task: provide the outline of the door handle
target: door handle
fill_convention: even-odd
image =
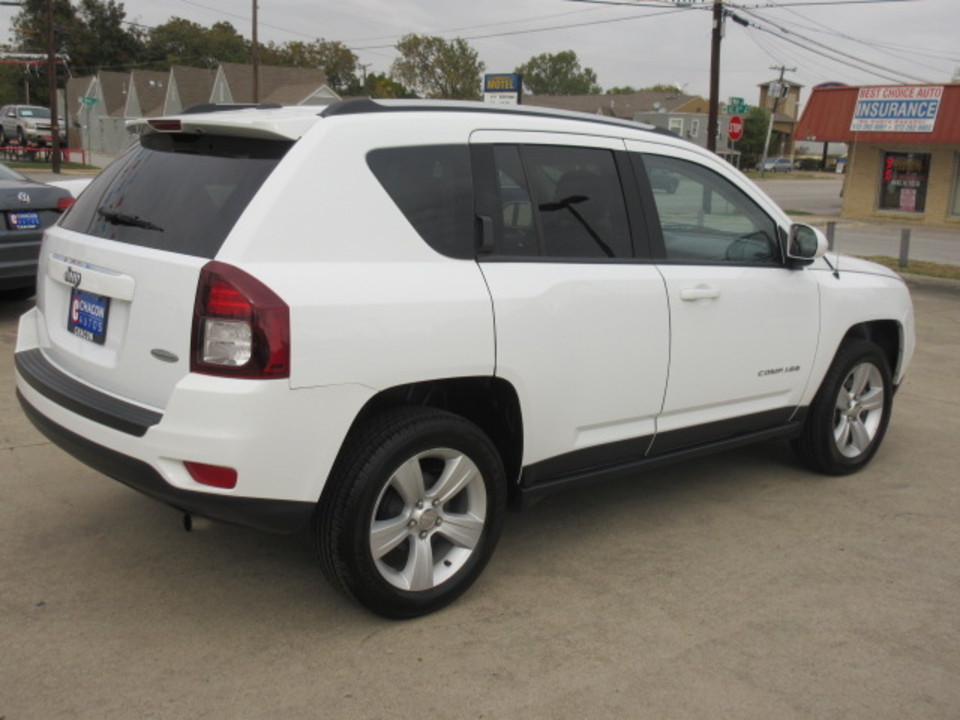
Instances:
[[[695,287],[681,289],[680,294],[680,298],[685,301],[694,301],[704,299],[715,299],[720,297],[720,290],[706,285],[700,285]]]

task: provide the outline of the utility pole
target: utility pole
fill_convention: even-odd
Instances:
[[[251,56],[253,77],[252,92],[252,99],[254,103],[260,103],[259,80],[259,61],[258,38],[258,17],[257,19],[258,4],[257,0],[253,0],[252,5],[252,37]]]
[[[782,65],[780,66],[771,66],[770,70],[779,70],[779,77],[777,83],[777,91],[774,97],[774,101],[770,115],[761,163],[760,172],[760,177],[763,178],[765,173],[764,167],[767,159],[775,116],[778,108],[783,86],[783,81],[785,72],[795,72],[798,68],[787,68]]]
[[[723,33],[723,21],[724,13],[722,0],[715,0],[713,7],[713,21],[711,51],[710,78],[710,91],[707,133],[707,149],[712,152],[716,151],[718,130],[719,100],[720,50]]]
[[[51,139],[52,161],[51,168],[53,173],[59,174],[61,170],[58,103],[55,37],[53,5],[53,0],[47,0],[47,61],[50,115],[51,123]]]

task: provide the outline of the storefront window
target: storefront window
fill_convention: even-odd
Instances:
[[[955,155],[953,187],[953,194],[951,204],[951,214],[955,216],[960,216],[960,154]]]
[[[879,209],[897,210],[907,212],[924,212],[930,161],[930,155],[922,153],[883,153],[881,169],[881,183]]]

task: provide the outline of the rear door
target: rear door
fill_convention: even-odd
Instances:
[[[538,473],[551,477],[644,455],[654,430],[654,421],[662,403],[668,363],[668,311],[662,278],[651,263],[635,257],[634,242],[646,253],[643,221],[625,201],[622,185],[633,181],[621,140],[582,136],[484,131],[473,134],[475,165],[494,182],[478,195],[478,209],[488,229],[479,262],[493,299],[497,339],[497,373],[517,387],[523,409],[525,482],[536,482]]]
[[[99,175],[75,203],[59,225],[48,232],[42,248],[37,304],[45,323],[44,351],[58,367],[106,391],[149,406],[163,408],[175,384],[188,372],[193,307],[200,268],[215,256],[240,214],[287,150],[290,142],[231,137],[166,134],[146,136]]]

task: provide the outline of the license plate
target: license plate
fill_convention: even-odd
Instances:
[[[27,230],[41,228],[41,222],[38,212],[8,212],[7,217],[9,228],[15,230]]]
[[[70,303],[68,311],[68,331],[86,340],[99,344],[104,344],[106,335],[110,298],[101,296],[74,288],[71,292]]]

